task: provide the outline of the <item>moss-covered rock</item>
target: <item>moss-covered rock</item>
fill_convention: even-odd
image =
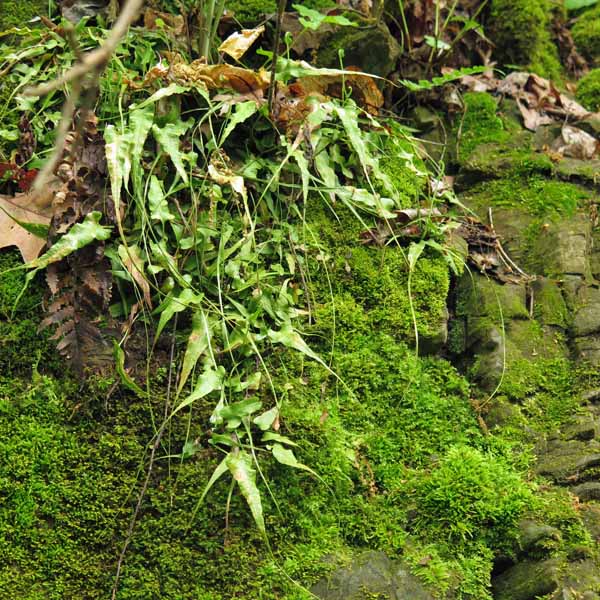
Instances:
[[[577,85],[577,92],[576,96],[583,106],[592,111],[600,111],[600,69],[594,69],[580,80]],[[600,23],[600,17],[598,19]]]
[[[477,214],[482,221],[486,221],[491,207],[495,229],[502,237],[504,247],[521,268],[531,274],[560,278],[566,273],[590,277],[591,224],[587,214],[589,202],[594,198],[593,193],[580,185],[544,178],[537,173],[523,176],[503,177],[475,185],[461,197],[463,202]]]
[[[395,68],[397,60],[401,52],[400,46],[384,24],[374,25],[365,23],[360,27],[343,27],[323,41],[317,55],[317,66],[333,68],[340,68],[340,62],[347,67],[358,67],[361,71],[383,77],[389,75]],[[340,50],[344,51],[341,59],[339,54]]]
[[[16,27],[23,27],[34,18],[39,16],[48,14],[48,4],[47,0],[29,0],[25,1],[19,0],[0,0],[0,31],[4,31]]]
[[[277,4],[276,0],[228,0],[225,4],[226,10],[234,13],[236,19],[240,21],[242,24],[255,25],[264,19],[265,15],[276,13],[277,9]]]
[[[466,183],[483,178],[500,177],[506,175],[527,174],[536,172],[547,173],[552,171],[552,163],[547,155],[535,151],[533,147],[533,137],[529,132],[522,130],[512,115],[512,111],[508,110],[505,117],[500,114],[496,100],[489,93],[469,92],[464,95],[464,114],[454,121],[453,134],[458,143],[457,161],[461,168],[461,177]]]
[[[506,65],[520,65],[545,77],[559,79],[561,74],[561,68],[557,49],[551,38],[550,29],[550,20],[552,8],[560,6],[547,0],[492,0],[489,11],[489,22],[485,30],[496,45],[496,55],[500,62]]]
[[[315,291],[320,302],[326,304],[331,302],[331,290],[336,296],[349,293],[358,305],[362,307],[370,324],[381,332],[391,335],[398,340],[414,339],[415,321],[419,336],[424,341],[438,339],[445,326],[447,315],[446,302],[450,281],[448,266],[444,258],[437,256],[425,256],[419,260],[409,283],[409,272],[405,251],[394,244],[381,248],[360,244],[361,235],[368,223],[362,224],[353,213],[342,207],[337,207],[332,211],[321,205],[312,205],[309,226],[318,236],[327,255],[325,260],[315,261]]]
[[[580,15],[576,23],[572,29],[573,38],[578,49],[586,58],[593,62],[598,62],[600,59],[600,7],[596,7],[587,11]]]

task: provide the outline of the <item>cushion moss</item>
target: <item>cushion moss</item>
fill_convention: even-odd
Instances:
[[[598,62],[600,59],[600,6],[596,6],[580,15],[572,30],[573,38],[578,49],[584,56],[593,62]]]
[[[0,31],[8,30],[14,27],[22,27],[28,24],[28,22],[37,17],[48,14],[48,6],[49,4],[47,0],[32,0],[24,2],[20,0],[0,0]]]
[[[591,111],[600,111],[600,69],[592,69],[587,75],[580,79],[577,85],[577,92],[576,96],[579,101],[586,108]],[[600,16],[598,20],[600,23]]]
[[[533,71],[542,76],[556,79],[561,77],[561,68],[557,50],[552,40],[550,30],[550,21],[551,11],[555,3],[545,0],[492,0],[489,11],[489,23],[486,31],[496,45],[496,55],[501,63],[507,65],[517,65]]]

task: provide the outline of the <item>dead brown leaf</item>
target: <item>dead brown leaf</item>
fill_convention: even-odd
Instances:
[[[301,78],[296,82],[297,90],[306,95],[317,93],[326,96],[338,98],[343,98],[344,89],[351,92],[350,94],[357,104],[372,114],[377,114],[384,103],[383,95],[372,77],[358,72],[358,67],[346,67],[345,71],[357,71],[356,74],[332,75],[322,75],[318,77],[307,77]]]
[[[517,104],[523,118],[523,122],[525,127],[530,130],[535,131],[539,126],[551,124],[555,121],[552,117],[546,114],[542,114],[539,110],[527,107],[521,100],[517,100]]]
[[[28,262],[38,257],[47,241],[30,233],[14,220],[26,223],[49,226],[52,214],[52,203],[53,189],[49,186],[43,193],[37,194],[32,192],[19,194],[13,197],[0,194],[0,248],[15,246],[19,249],[24,261]]]
[[[263,91],[268,88],[270,80],[270,74],[264,69],[257,71],[225,64],[217,65],[207,65],[201,58],[188,64],[177,53],[169,53],[170,69],[170,77],[176,82],[184,85],[191,84],[204,86],[207,90],[230,89],[240,93],[248,93],[259,90]]]
[[[562,156],[587,160],[592,159],[599,149],[599,143],[593,136],[582,130],[565,124],[561,131],[561,136],[556,140],[552,146],[552,150],[557,152]]]
[[[236,60],[239,60],[262,34],[265,29],[263,25],[254,29],[244,29],[240,32],[235,32],[228,37],[218,48],[219,52],[225,53]]]
[[[185,39],[186,35],[186,25],[184,17],[180,14],[174,14],[158,11],[152,8],[147,8],[144,14],[144,27],[149,30],[166,30],[170,35],[179,40]]]

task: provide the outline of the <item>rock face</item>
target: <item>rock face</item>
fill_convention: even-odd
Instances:
[[[458,280],[451,303],[448,351],[479,388],[493,395],[485,419],[487,427],[520,427],[535,445],[535,474],[554,488],[562,488],[575,505],[592,541],[560,553],[566,534],[549,523],[540,523],[524,519],[520,525],[520,547],[513,558],[497,558],[493,581],[494,600],[535,600],[541,597],[553,600],[600,599],[600,569],[595,548],[600,539],[600,393],[595,382],[580,391],[580,406],[574,400],[572,418],[562,417],[560,431],[530,429],[528,402],[549,364],[558,365],[558,372],[574,370],[578,364],[592,372],[600,367],[600,225],[598,217],[600,160],[549,156],[546,152],[564,132],[560,124],[540,128],[535,134],[523,131],[512,103],[496,106],[483,96],[466,94],[467,113],[458,137],[456,187],[462,202],[499,234],[503,249],[528,277],[514,270],[508,278],[495,277],[494,267],[483,262]],[[599,124],[593,118],[580,127],[600,141]],[[561,397],[552,399],[560,410]]]
[[[456,180],[461,190],[461,201],[474,211],[483,223],[491,219],[505,251],[531,278],[504,284],[485,274],[466,274],[458,286],[455,311],[459,324],[451,324],[451,328],[464,330],[463,346],[455,348],[458,355],[466,350],[472,357],[471,363],[473,377],[480,386],[492,390],[511,366],[524,359],[534,364],[541,358],[574,356],[600,366],[600,229],[595,215],[600,198],[597,191],[598,166],[594,160],[563,158],[555,164],[547,162],[548,156],[543,152],[561,132],[560,126],[548,126],[534,135],[520,129],[512,104],[502,105],[497,115],[487,113],[497,110],[474,95],[465,97],[469,108],[486,114],[473,116],[470,132],[461,132],[465,139],[458,153],[459,172]],[[498,126],[497,118],[504,113],[505,127]],[[588,123],[589,134],[599,137],[598,132]],[[488,123],[488,127],[477,130],[477,122]]]
[[[311,590],[314,595],[323,600],[370,600],[374,598],[381,600],[434,600],[433,596],[425,589],[420,581],[409,572],[408,567],[399,561],[392,561],[383,552],[367,552],[357,557],[348,567],[337,570],[329,577],[318,582]]]

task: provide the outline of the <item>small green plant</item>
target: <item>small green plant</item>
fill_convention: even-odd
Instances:
[[[215,403],[209,422],[211,446],[224,455],[204,489],[200,500],[228,472],[246,500],[260,533],[266,534],[259,479],[268,491],[269,484],[261,466],[266,459],[319,476],[296,458],[293,440],[279,432],[283,399],[274,387],[267,358],[281,349],[292,349],[336,376],[323,357],[306,342],[301,331],[311,310],[306,282],[311,279],[310,267],[322,251],[318,232],[310,230],[307,207],[316,202],[329,208],[333,219],[343,209],[360,228],[388,227],[403,206],[405,191],[382,166],[393,150],[395,160],[415,183],[413,202],[426,193],[427,169],[415,152],[409,133],[393,122],[388,127],[349,99],[301,97],[304,112],[298,121],[274,123],[265,102],[247,97],[235,102],[213,91],[233,86],[225,74],[217,84],[205,85],[205,66],[189,65],[189,69],[199,69],[199,77],[166,82],[160,69],[145,83],[143,77],[151,70],[151,43],[138,49],[136,62],[117,52],[100,84],[117,111],[101,113],[106,120],[102,126],[116,225],[112,233],[94,212],[74,226],[41,257],[27,266],[37,270],[98,239],[107,242],[105,254],[110,260],[120,293],[110,312],[113,319],[138,314],[139,323],[155,325],[155,341],[169,329],[188,342],[182,350],[172,407],[159,432],[178,414],[191,413],[198,404]],[[424,249],[445,255],[443,226],[424,220],[422,240],[405,252],[399,239],[389,238],[398,262],[408,270],[409,292],[417,342],[418,326],[413,304],[413,277]],[[300,77],[343,77],[354,73],[336,69],[316,69],[290,59],[278,59],[277,79],[286,84]],[[144,390],[127,372],[121,343],[114,345],[118,372],[125,386],[144,399],[149,396],[149,382]],[[221,4],[205,3],[206,40],[215,37],[208,21],[217,17]],[[192,457],[199,448],[189,438],[182,442],[181,460]],[[304,27],[318,27],[320,17],[303,9]],[[401,153],[389,145],[390,130],[403,139]],[[95,38],[96,32],[80,24],[79,35]],[[230,77],[256,77],[254,72],[241,69]],[[434,274],[447,284],[446,266]],[[124,80],[143,82],[130,90]],[[345,24],[344,17],[332,17],[334,24]],[[287,99],[282,98],[278,110],[285,110]],[[125,39],[125,50],[137,37]]]

